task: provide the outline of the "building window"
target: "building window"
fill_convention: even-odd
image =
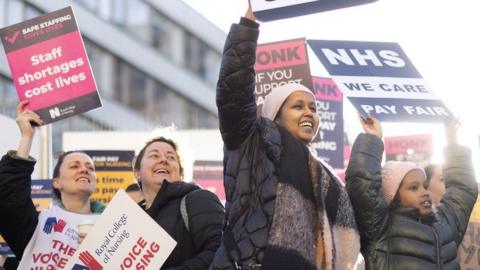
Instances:
[[[98,89],[102,95],[112,98],[114,97],[113,88],[112,76],[113,68],[113,56],[98,46],[88,40],[84,39],[85,48],[89,59]]]
[[[11,80],[0,76],[0,113],[6,115],[10,117],[15,118],[16,110],[16,105],[17,107],[19,101],[17,93],[13,84]]]
[[[14,0],[6,0],[4,5],[5,7],[5,11],[4,9],[6,19],[5,23],[5,27],[13,24],[18,23],[24,20],[24,11],[23,13],[24,7],[22,1]]]

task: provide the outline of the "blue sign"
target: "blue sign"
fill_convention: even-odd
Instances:
[[[397,43],[377,42],[341,41],[319,40],[308,40],[307,42],[340,89],[362,116],[372,115],[382,121],[403,122],[446,122],[452,119],[453,115],[441,100],[439,100],[424,80],[405,53]]]

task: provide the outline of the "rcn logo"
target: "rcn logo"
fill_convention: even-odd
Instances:
[[[57,117],[60,117],[61,116],[60,111],[58,107],[55,107],[51,109],[50,108],[49,113],[51,118],[54,119]]]
[[[16,40],[18,37],[20,32],[18,31],[16,31],[11,37],[7,36],[4,36],[4,40],[10,43],[11,44],[13,44]]]
[[[43,230],[46,234],[50,234],[52,232],[52,228],[54,232],[63,232],[64,229],[66,225],[66,223],[64,220],[60,219],[57,221],[58,220],[54,217],[48,217],[44,225]]]
[[[80,261],[85,265],[77,264],[75,264],[72,268],[71,270],[102,270],[103,268],[101,264],[87,251],[82,251],[84,252],[80,252],[79,257]]]

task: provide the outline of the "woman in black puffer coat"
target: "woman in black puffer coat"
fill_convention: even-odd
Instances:
[[[432,208],[432,200],[426,186],[425,171],[411,162],[388,161],[382,168],[381,163],[383,152],[382,132],[379,121],[370,116],[367,120],[361,120],[366,134],[360,134],[354,144],[346,175],[347,189],[355,209],[355,213],[361,235],[362,251],[366,261],[366,269],[388,270],[393,269],[406,270],[461,269],[456,259],[457,251],[467,227],[469,217],[477,197],[477,185],[473,171],[469,149],[456,144],[455,134],[456,128],[452,123],[446,128],[448,145],[445,150],[445,164],[443,173],[446,185],[446,191],[439,206]]]
[[[250,8],[238,24],[232,25],[225,44],[217,89],[217,102],[222,138],[224,142],[224,182],[226,194],[227,221],[221,244],[209,269],[220,270],[243,269],[284,270],[355,269],[359,255],[360,241],[350,200],[343,184],[327,164],[319,160],[309,152],[308,146],[317,133],[319,126],[319,117],[316,113],[315,97],[311,90],[301,84],[283,82],[268,94],[263,104],[261,117],[257,117],[257,108],[255,102],[255,73],[254,69],[259,26]]]

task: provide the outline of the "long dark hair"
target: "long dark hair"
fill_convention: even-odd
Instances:
[[[55,178],[59,177],[60,173],[60,168],[64,161],[65,157],[73,153],[80,153],[88,156],[85,152],[81,151],[74,151],[61,152],[58,157],[58,159],[53,171],[53,178]],[[61,200],[61,195],[60,190],[57,189],[52,186],[54,196],[60,200]]]
[[[145,143],[145,144],[133,161],[133,167],[134,171],[139,171],[140,169],[141,160],[142,160],[145,153],[146,148],[152,144],[156,142],[163,142],[169,144],[174,150],[178,161],[180,173],[180,176],[183,180],[184,174],[184,169],[182,165],[181,160],[178,153],[178,145],[172,140],[161,136],[152,139]],[[139,182],[139,183],[141,187],[141,183]]]

